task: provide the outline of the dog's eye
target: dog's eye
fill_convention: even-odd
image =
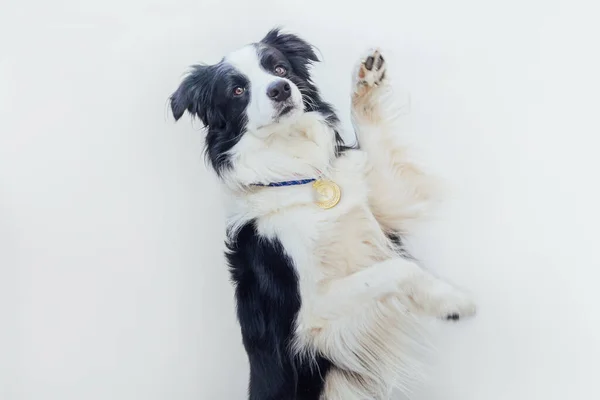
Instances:
[[[233,93],[235,96],[239,96],[243,94],[245,91],[246,90],[242,87],[235,87],[233,91]]]
[[[287,69],[285,67],[281,66],[277,66],[274,71],[275,71],[275,74],[279,76],[283,76],[287,73]]]

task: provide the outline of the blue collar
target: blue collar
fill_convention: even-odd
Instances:
[[[296,180],[277,182],[265,184],[253,184],[253,186],[257,186],[276,187],[290,186],[299,185],[303,185],[317,180],[314,177],[309,179]]]

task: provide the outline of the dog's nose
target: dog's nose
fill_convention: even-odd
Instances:
[[[267,94],[273,101],[280,102],[287,100],[291,95],[291,88],[288,82],[284,80],[280,80],[273,83],[269,86],[267,90]]]

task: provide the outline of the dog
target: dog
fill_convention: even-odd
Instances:
[[[380,50],[370,50],[356,65],[353,80],[351,113],[358,144],[346,147],[340,133],[340,124],[333,107],[323,100],[310,75],[311,65],[319,60],[313,47],[300,37],[275,28],[259,41],[233,52],[214,65],[194,65],[169,100],[176,121],[187,112],[205,125],[205,156],[228,193],[226,255],[235,291],[238,318],[250,368],[249,400],[388,400],[394,387],[406,388],[414,376],[415,350],[419,341],[419,322],[425,315],[453,321],[474,315],[476,307],[469,295],[423,270],[404,248],[401,241],[410,223],[424,216],[435,198],[435,183],[408,156],[393,125],[397,109],[389,81],[387,63]]]

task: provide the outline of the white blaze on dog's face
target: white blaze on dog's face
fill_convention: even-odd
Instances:
[[[260,135],[261,129],[273,124],[294,116],[303,111],[302,95],[297,85],[288,78],[290,73],[291,65],[284,55],[276,49],[260,44],[247,46],[225,57],[224,62],[229,64],[246,77],[247,81],[246,87],[235,87],[235,93],[248,93],[249,99],[246,110],[247,120],[247,130]]]

